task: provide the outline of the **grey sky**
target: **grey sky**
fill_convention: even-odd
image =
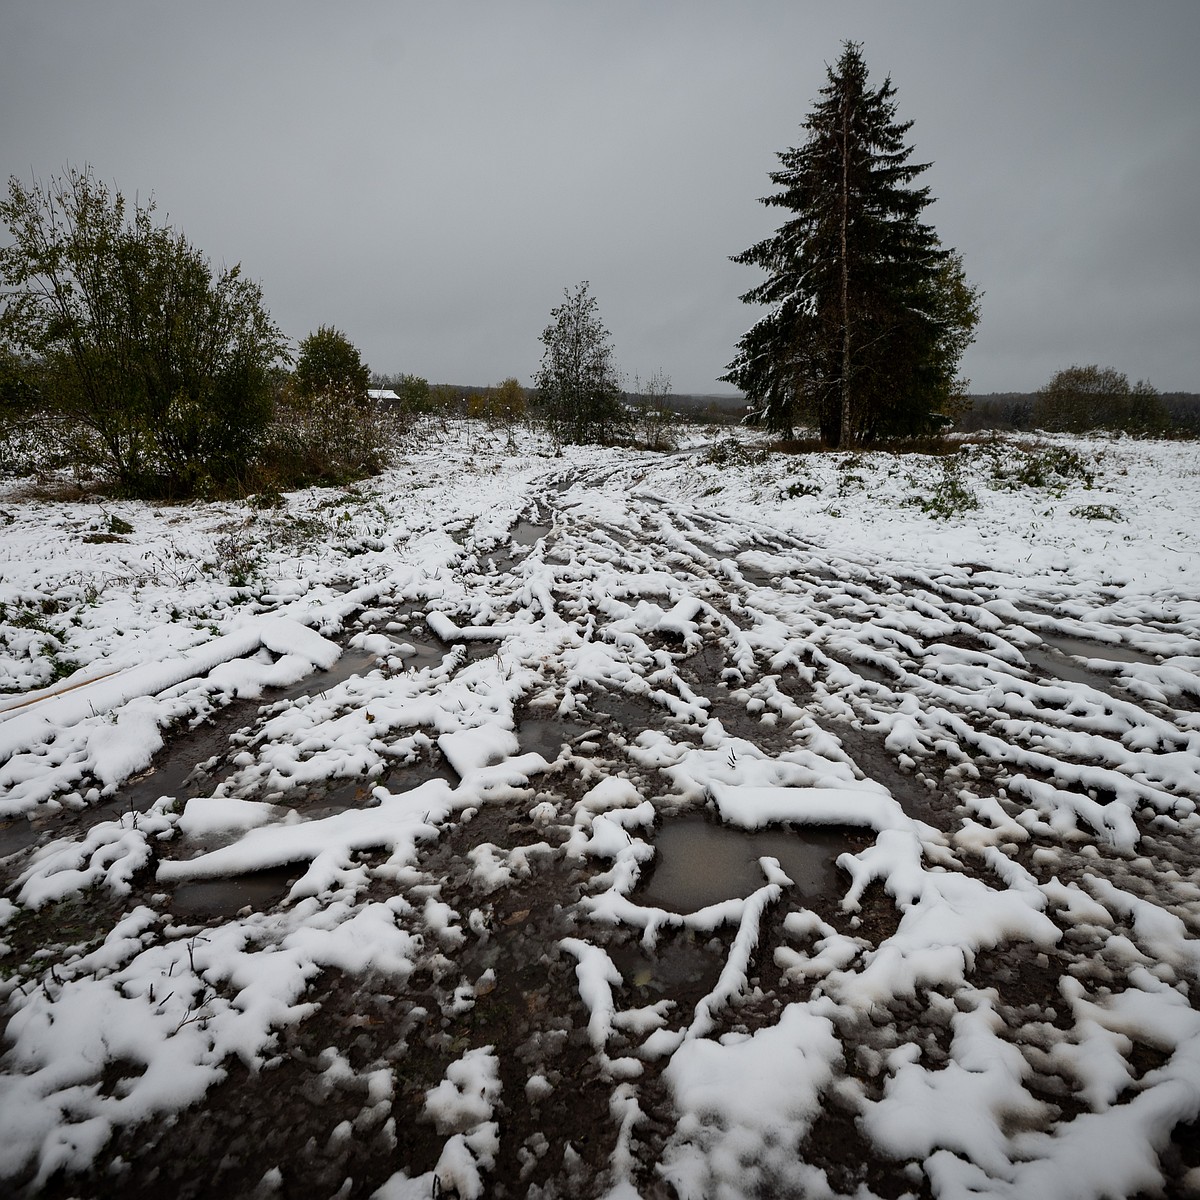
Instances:
[[[936,202],[926,214],[986,293],[978,340],[963,362],[974,391],[1034,390],[1060,366],[1098,361],[1167,390],[1200,390],[1200,3],[1081,0],[675,3],[490,2],[472,3],[131,2],[79,3],[0,1],[0,174],[44,178],[85,161],[127,194],[148,195],[214,262],[243,262],[287,335],[297,340],[324,322],[345,330],[375,370],[416,372],[438,383],[529,382],[541,356],[538,336],[565,287],[589,279],[627,380],[662,370],[681,393],[730,390],[715,382],[756,313],[737,299],[762,276],[727,259],[778,225],[781,213],[758,204],[778,150],[793,144],[844,38],[860,39],[874,81],[890,73]]]

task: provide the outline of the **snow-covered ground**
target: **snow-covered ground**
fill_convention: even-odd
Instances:
[[[30,498],[28,480],[0,485],[0,981],[4,1035],[0,1099],[0,1187],[17,1194],[689,1197],[1092,1197],[1200,1194],[1200,468],[1193,444],[1065,439],[973,443],[952,457],[767,454],[745,433],[663,454],[567,447],[466,425],[426,433],[394,471],[352,489],[297,493],[275,510],[234,503],[175,507]]]

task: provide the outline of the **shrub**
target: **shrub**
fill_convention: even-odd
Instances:
[[[283,337],[264,309],[260,285],[242,277],[239,265],[214,275],[206,259],[179,232],[153,223],[154,203],[138,204],[127,218],[124,196],[105,187],[87,167],[29,187],[10,177],[7,198],[0,203],[0,217],[13,240],[0,249],[0,278],[8,288],[0,323],[8,350],[38,363],[38,405],[65,418],[57,427],[78,463],[94,457],[123,492],[145,496],[180,495],[236,487],[242,482],[271,414],[271,365],[288,357]]]

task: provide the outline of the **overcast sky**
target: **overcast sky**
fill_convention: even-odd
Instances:
[[[761,206],[777,151],[804,141],[801,127],[845,39],[861,40],[874,83],[889,74],[935,202],[925,214],[986,294],[977,339],[962,364],[975,392],[1037,389],[1060,367],[1097,361],[1166,390],[1200,391],[1200,0],[1130,3],[1114,0],[670,2],[533,2],[309,3],[273,0],[71,3],[0,0],[0,174],[44,178],[86,163],[129,196],[154,194],[160,210],[217,263],[239,263],[263,285],[269,310],[294,341],[324,323],[343,329],[375,371],[419,373],[434,382],[489,383],[513,374],[529,383],[542,353],[538,338],[564,288],[589,279],[627,381],[663,371],[679,393],[730,391],[716,381],[757,312],[737,299],[762,276],[727,260],[777,226],[782,212]]]

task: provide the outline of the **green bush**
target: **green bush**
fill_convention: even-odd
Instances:
[[[264,309],[260,285],[242,277],[239,265],[214,275],[206,259],[179,232],[153,224],[153,200],[127,214],[124,196],[105,187],[87,167],[27,188],[12,176],[0,213],[12,241],[0,249],[0,278],[8,289],[0,316],[0,342],[11,356],[37,364],[37,407],[59,415],[58,429],[77,464],[94,459],[124,493],[145,496],[188,495],[241,487],[271,414],[271,367],[287,356],[285,340]]]
[[[941,460],[942,475],[932,486],[927,494],[919,494],[910,498],[907,503],[928,515],[944,520],[979,508],[978,497],[962,478],[961,465],[958,459],[949,457]]]

